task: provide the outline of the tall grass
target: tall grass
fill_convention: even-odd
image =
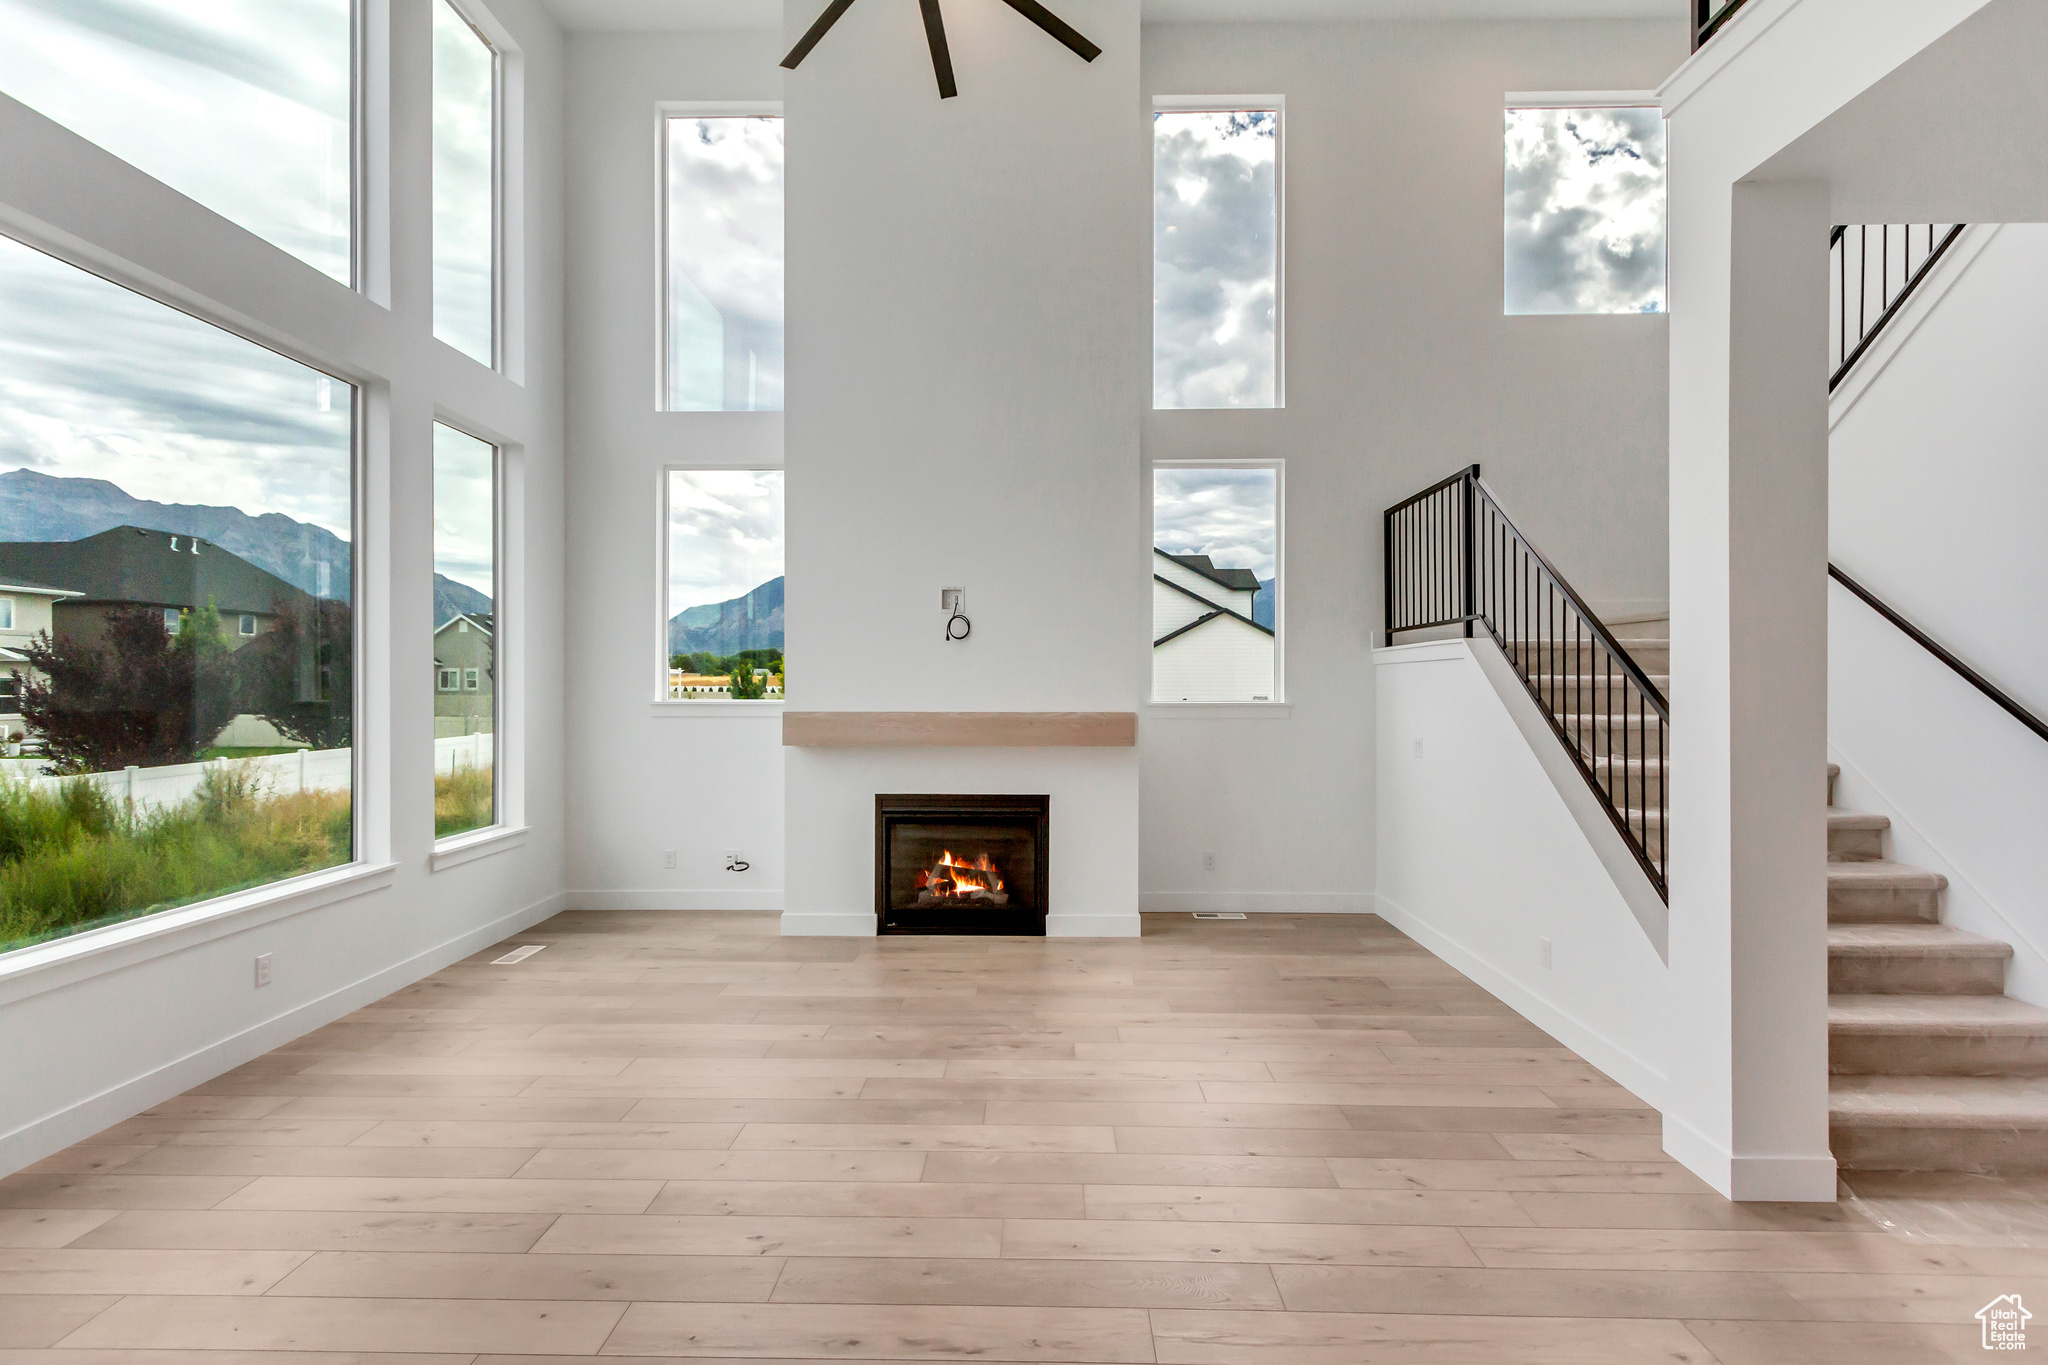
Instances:
[[[461,764],[451,773],[437,773],[435,780],[435,834],[439,838],[487,826],[494,821],[494,764],[477,765]]]
[[[348,791],[272,793],[249,771],[211,764],[193,796],[179,805],[130,816],[122,803],[88,780],[77,780],[50,791],[0,780],[0,950],[192,902],[346,862],[352,855],[352,803]]]

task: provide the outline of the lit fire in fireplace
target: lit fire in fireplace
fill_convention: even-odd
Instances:
[[[933,869],[918,872],[916,883],[919,905],[945,900],[971,900],[999,906],[1007,904],[1009,898],[1000,875],[984,852],[972,861],[956,861],[950,851],[942,851],[941,857]]]

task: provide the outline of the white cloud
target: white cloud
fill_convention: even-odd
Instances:
[[[1156,467],[1154,473],[1153,541],[1157,548],[1173,554],[1207,554],[1217,568],[1249,568],[1262,581],[1274,578],[1276,547],[1276,474],[1273,468]]]
[[[669,494],[669,617],[694,605],[717,603],[739,597],[783,573],[783,475],[781,470],[672,471]]]
[[[350,387],[294,361],[0,236],[0,470],[27,466],[58,477],[107,479],[135,497],[169,503],[231,504],[252,515],[279,512],[351,540],[352,399]]]
[[[1276,195],[1277,113],[1269,112],[1163,111],[1155,114],[1154,406],[1158,408],[1271,407],[1275,401]]]
[[[349,279],[351,199],[350,112],[351,44],[348,0],[11,0],[0,1],[0,89],[206,206],[342,281]]]
[[[784,259],[784,126],[781,117],[675,117],[666,122],[671,410],[779,410],[783,407]]]
[[[1665,133],[1660,111],[1652,107],[1578,110],[1510,109],[1505,116],[1505,311],[1510,314],[1656,312],[1665,310]]]

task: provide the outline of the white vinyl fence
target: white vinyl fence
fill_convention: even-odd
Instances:
[[[29,776],[25,782],[31,789],[52,790],[79,779],[95,783],[117,800],[129,803],[134,811],[175,806],[191,799],[208,767],[216,766],[255,775],[259,790],[267,794],[350,789],[353,775],[352,748],[326,750],[301,750],[291,753],[148,768],[135,767],[74,777]],[[435,740],[435,774],[452,774],[458,767],[490,765],[494,756],[493,736],[486,733]]]

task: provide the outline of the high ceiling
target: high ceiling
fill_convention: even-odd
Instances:
[[[1142,0],[1143,16],[1148,21],[1234,22],[1412,18],[1462,19],[1659,18],[1683,22],[1686,0]],[[574,31],[700,30],[781,28],[781,0],[542,0],[564,27]]]

